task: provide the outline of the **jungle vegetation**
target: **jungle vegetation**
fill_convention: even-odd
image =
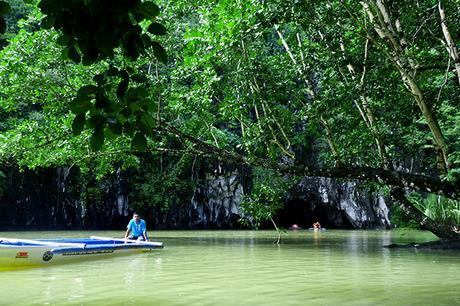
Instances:
[[[366,181],[370,187],[388,195],[405,215],[441,238],[458,239],[460,188],[460,1],[410,1],[370,0],[356,1],[208,0],[148,1],[60,0],[16,1],[0,1],[0,31],[5,33],[2,39],[0,55],[0,161],[30,168],[71,165],[102,178],[120,164],[124,169],[141,166],[143,156],[172,161],[197,158],[208,158],[268,171],[273,175],[292,178],[306,176]],[[265,184],[262,179],[247,203],[254,214],[270,217],[270,205],[276,211],[278,204],[267,199],[277,198],[279,188]],[[428,208],[447,203],[448,217],[439,222]],[[178,174],[165,174],[171,182],[184,170],[172,163],[162,171],[176,170]]]

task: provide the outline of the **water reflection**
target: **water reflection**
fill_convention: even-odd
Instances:
[[[277,233],[270,231],[230,231],[226,232],[156,232],[156,237],[165,242],[166,248],[161,251],[94,261],[89,261],[29,270],[0,272],[0,304],[29,305],[33,304],[70,305],[90,304],[115,305],[139,304],[162,305],[301,305],[311,304],[350,305],[440,304],[453,305],[459,301],[459,295],[456,289],[460,284],[460,262],[458,253],[436,252],[415,253],[407,250],[391,251],[381,246],[415,237],[400,237],[393,232],[353,231],[331,231],[321,232],[303,231],[284,233],[280,246],[272,245]],[[431,238],[418,233],[420,241]],[[115,234],[104,232],[100,236],[112,236]]]

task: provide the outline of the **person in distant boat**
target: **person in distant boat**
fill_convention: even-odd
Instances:
[[[137,213],[133,213],[133,217],[130,221],[127,226],[127,230],[125,235],[125,239],[144,241],[148,241],[147,231],[146,226],[146,222],[142,219],[141,219]]]
[[[290,227],[288,228],[291,230],[301,230],[301,227],[296,224],[294,224]]]
[[[316,230],[320,230],[321,228],[321,226],[319,222],[317,220],[314,224],[313,222],[313,229]]]

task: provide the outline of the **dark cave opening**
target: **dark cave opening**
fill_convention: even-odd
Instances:
[[[294,199],[287,201],[283,208],[277,213],[273,219],[279,227],[284,228],[288,228],[295,224],[304,229],[312,227],[312,224],[317,221],[321,222],[322,227],[331,228],[332,224],[329,220],[328,214],[324,204],[318,201],[312,200],[308,201],[303,199],[295,198]]]

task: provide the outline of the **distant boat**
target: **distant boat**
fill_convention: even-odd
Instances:
[[[153,249],[163,248],[163,242],[146,242],[93,236],[89,238],[47,239],[40,239],[34,240],[22,239],[0,238],[0,270],[9,269],[18,267],[37,266],[45,265],[55,263],[62,263],[75,260],[99,258],[110,256],[152,251]]]
[[[324,228],[309,228],[309,230],[316,231],[326,231],[326,229]]]
[[[296,224],[294,224],[288,228],[290,229],[288,230],[300,230],[303,229]]]

